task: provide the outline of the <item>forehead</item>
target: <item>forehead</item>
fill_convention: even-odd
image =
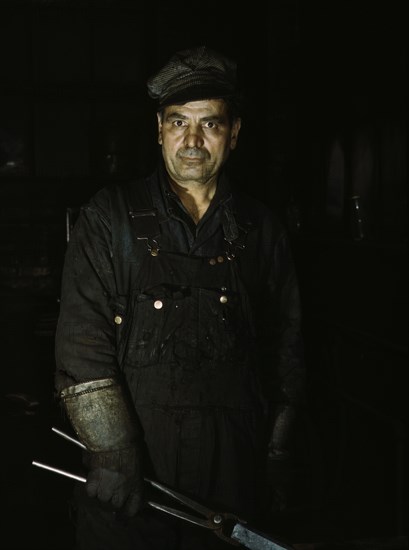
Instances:
[[[222,99],[207,99],[205,100],[198,100],[181,104],[166,106],[163,111],[164,117],[174,116],[195,117],[199,117],[199,118],[212,116],[223,117],[227,116],[227,103]]]

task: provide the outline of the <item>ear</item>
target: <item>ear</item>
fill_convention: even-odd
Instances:
[[[241,127],[241,118],[236,118],[233,123],[230,136],[230,149],[233,150],[236,148],[238,139],[238,135]]]
[[[162,144],[162,117],[161,113],[158,112],[157,114],[158,130],[158,142],[161,146]]]

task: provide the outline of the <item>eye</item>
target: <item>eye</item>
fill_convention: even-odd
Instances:
[[[216,126],[215,122],[211,121],[209,121],[205,123],[205,127],[211,129],[215,128]]]
[[[178,119],[173,122],[173,123],[175,126],[180,127],[184,126],[184,121],[180,119]]]

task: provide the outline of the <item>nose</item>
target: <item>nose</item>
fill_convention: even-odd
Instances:
[[[201,126],[197,126],[189,125],[186,130],[184,142],[187,148],[199,148],[203,146],[204,142],[203,137]]]

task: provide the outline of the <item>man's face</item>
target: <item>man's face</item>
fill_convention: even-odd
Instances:
[[[173,181],[180,185],[185,186],[196,184],[206,184],[214,182],[230,151],[236,147],[241,122],[239,118],[231,124],[228,117],[228,111],[226,103],[220,99],[209,99],[189,102],[183,105],[171,105],[164,108],[162,118],[158,113],[158,128],[159,132],[158,141],[162,148],[162,152],[166,168]]]

